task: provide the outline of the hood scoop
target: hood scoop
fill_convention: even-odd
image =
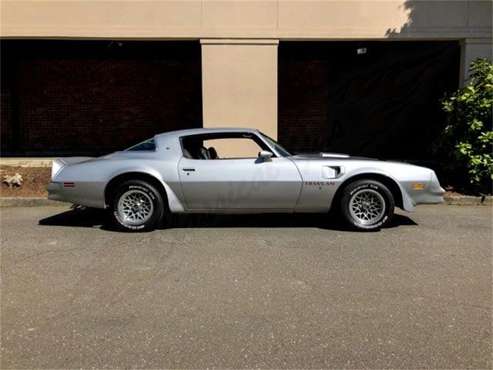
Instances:
[[[351,155],[340,153],[320,153],[320,156],[323,158],[349,158],[350,156]]]

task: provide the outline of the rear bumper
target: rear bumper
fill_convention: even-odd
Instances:
[[[66,202],[70,202],[66,197],[63,190],[63,185],[62,183],[54,182],[50,182],[48,185],[47,189],[48,193],[48,199],[58,201]]]
[[[63,186],[68,183],[58,182],[50,182],[47,187],[48,195],[48,199],[58,201],[71,203],[96,208],[105,208],[104,195],[104,183],[84,182],[70,183],[72,186]]]

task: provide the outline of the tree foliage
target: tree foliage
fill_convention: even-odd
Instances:
[[[451,170],[465,169],[467,173],[467,180],[472,188],[472,190],[490,193],[493,176],[493,134],[492,119],[493,97],[493,64],[485,59],[476,59],[470,65],[470,78],[465,86],[446,98],[442,102],[443,109],[447,115],[447,124],[443,133],[441,146],[446,152]]]

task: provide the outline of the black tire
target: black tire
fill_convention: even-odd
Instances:
[[[112,222],[118,229],[126,231],[147,231],[155,229],[162,221],[165,212],[165,208],[163,198],[158,190],[154,186],[147,182],[142,180],[127,180],[117,186],[112,197],[111,206],[111,212]],[[132,219],[134,214],[130,214],[128,220],[123,213],[123,208],[127,208],[125,212],[131,212],[128,207],[123,207],[125,201],[129,196],[133,196],[137,198],[136,202],[142,202],[135,206],[136,213],[143,211],[138,207],[145,207],[144,211],[145,215],[144,219]],[[119,208],[119,201],[122,201],[122,207]]]
[[[386,186],[378,181],[367,179],[361,179],[348,184],[344,189],[340,204],[340,211],[345,221],[354,229],[368,231],[377,230],[389,224],[394,214],[395,202],[392,194]],[[367,200],[362,201],[365,196]]]

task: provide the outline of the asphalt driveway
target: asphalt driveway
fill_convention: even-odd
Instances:
[[[2,368],[254,368],[492,368],[492,216],[490,207],[422,206],[414,215],[397,217],[394,227],[373,233],[349,232],[334,222],[325,223],[315,216],[287,216],[211,217],[199,216],[179,218],[176,228],[141,234],[118,233],[99,227],[104,215],[90,211],[67,211],[67,207],[1,208],[1,310]]]

